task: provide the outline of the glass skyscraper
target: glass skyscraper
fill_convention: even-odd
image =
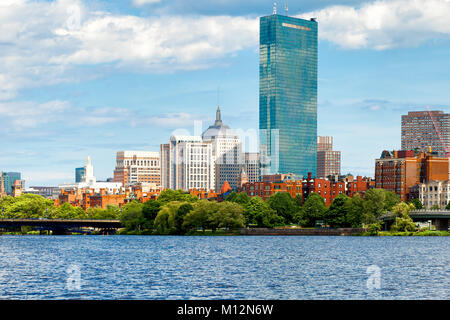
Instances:
[[[314,19],[306,20],[274,14],[260,18],[260,70],[259,125],[260,132],[261,174],[287,173],[306,176],[309,171],[316,177],[317,137],[317,75],[318,55],[317,44],[318,24]]]

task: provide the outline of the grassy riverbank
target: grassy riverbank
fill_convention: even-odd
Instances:
[[[377,235],[367,232],[359,234],[355,234],[355,236],[450,236],[450,231],[443,231],[425,230],[427,231],[406,232],[398,232],[384,231],[380,231]]]

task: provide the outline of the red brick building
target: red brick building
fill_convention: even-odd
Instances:
[[[277,192],[287,192],[293,197],[301,193],[304,202],[310,193],[316,193],[324,198],[325,203],[328,207],[336,197],[341,194],[352,196],[357,193],[363,193],[374,185],[374,180],[364,177],[358,176],[355,181],[352,176],[341,177],[336,181],[320,178],[312,178],[310,173],[306,179],[302,180],[278,182],[263,182],[247,183],[242,186],[241,192],[247,193],[250,197],[254,196],[258,196],[265,200],[266,200],[272,195]]]
[[[420,183],[424,183],[433,180],[447,180],[449,177],[449,158],[440,158],[433,154],[420,152],[400,150],[401,151],[383,151],[380,158],[375,160],[375,187],[394,192],[399,195],[402,201],[406,201],[409,197],[410,187]]]

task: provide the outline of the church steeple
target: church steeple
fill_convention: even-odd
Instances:
[[[216,111],[216,115],[215,126],[221,125],[222,124],[221,115],[220,106],[218,106]]]

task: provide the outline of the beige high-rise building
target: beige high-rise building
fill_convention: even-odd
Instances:
[[[243,153],[243,168],[246,174],[248,181],[249,182],[253,183],[254,182],[260,181],[260,162],[259,153],[255,152],[247,152]]]
[[[331,175],[341,175],[341,151],[333,151],[333,137],[329,136],[317,136],[317,178],[325,178]]]
[[[141,151],[118,151],[116,157],[116,166],[114,172],[114,182],[121,182],[123,186],[140,183],[144,183],[156,186],[161,186],[161,179],[160,156],[159,152]]]
[[[417,150],[423,152],[429,152],[431,147],[431,152],[436,152],[439,157],[450,157],[450,152],[446,153],[446,149],[450,151],[450,114],[444,114],[443,111],[420,111],[416,112],[410,112],[406,115],[402,115],[401,121],[401,150]]]

